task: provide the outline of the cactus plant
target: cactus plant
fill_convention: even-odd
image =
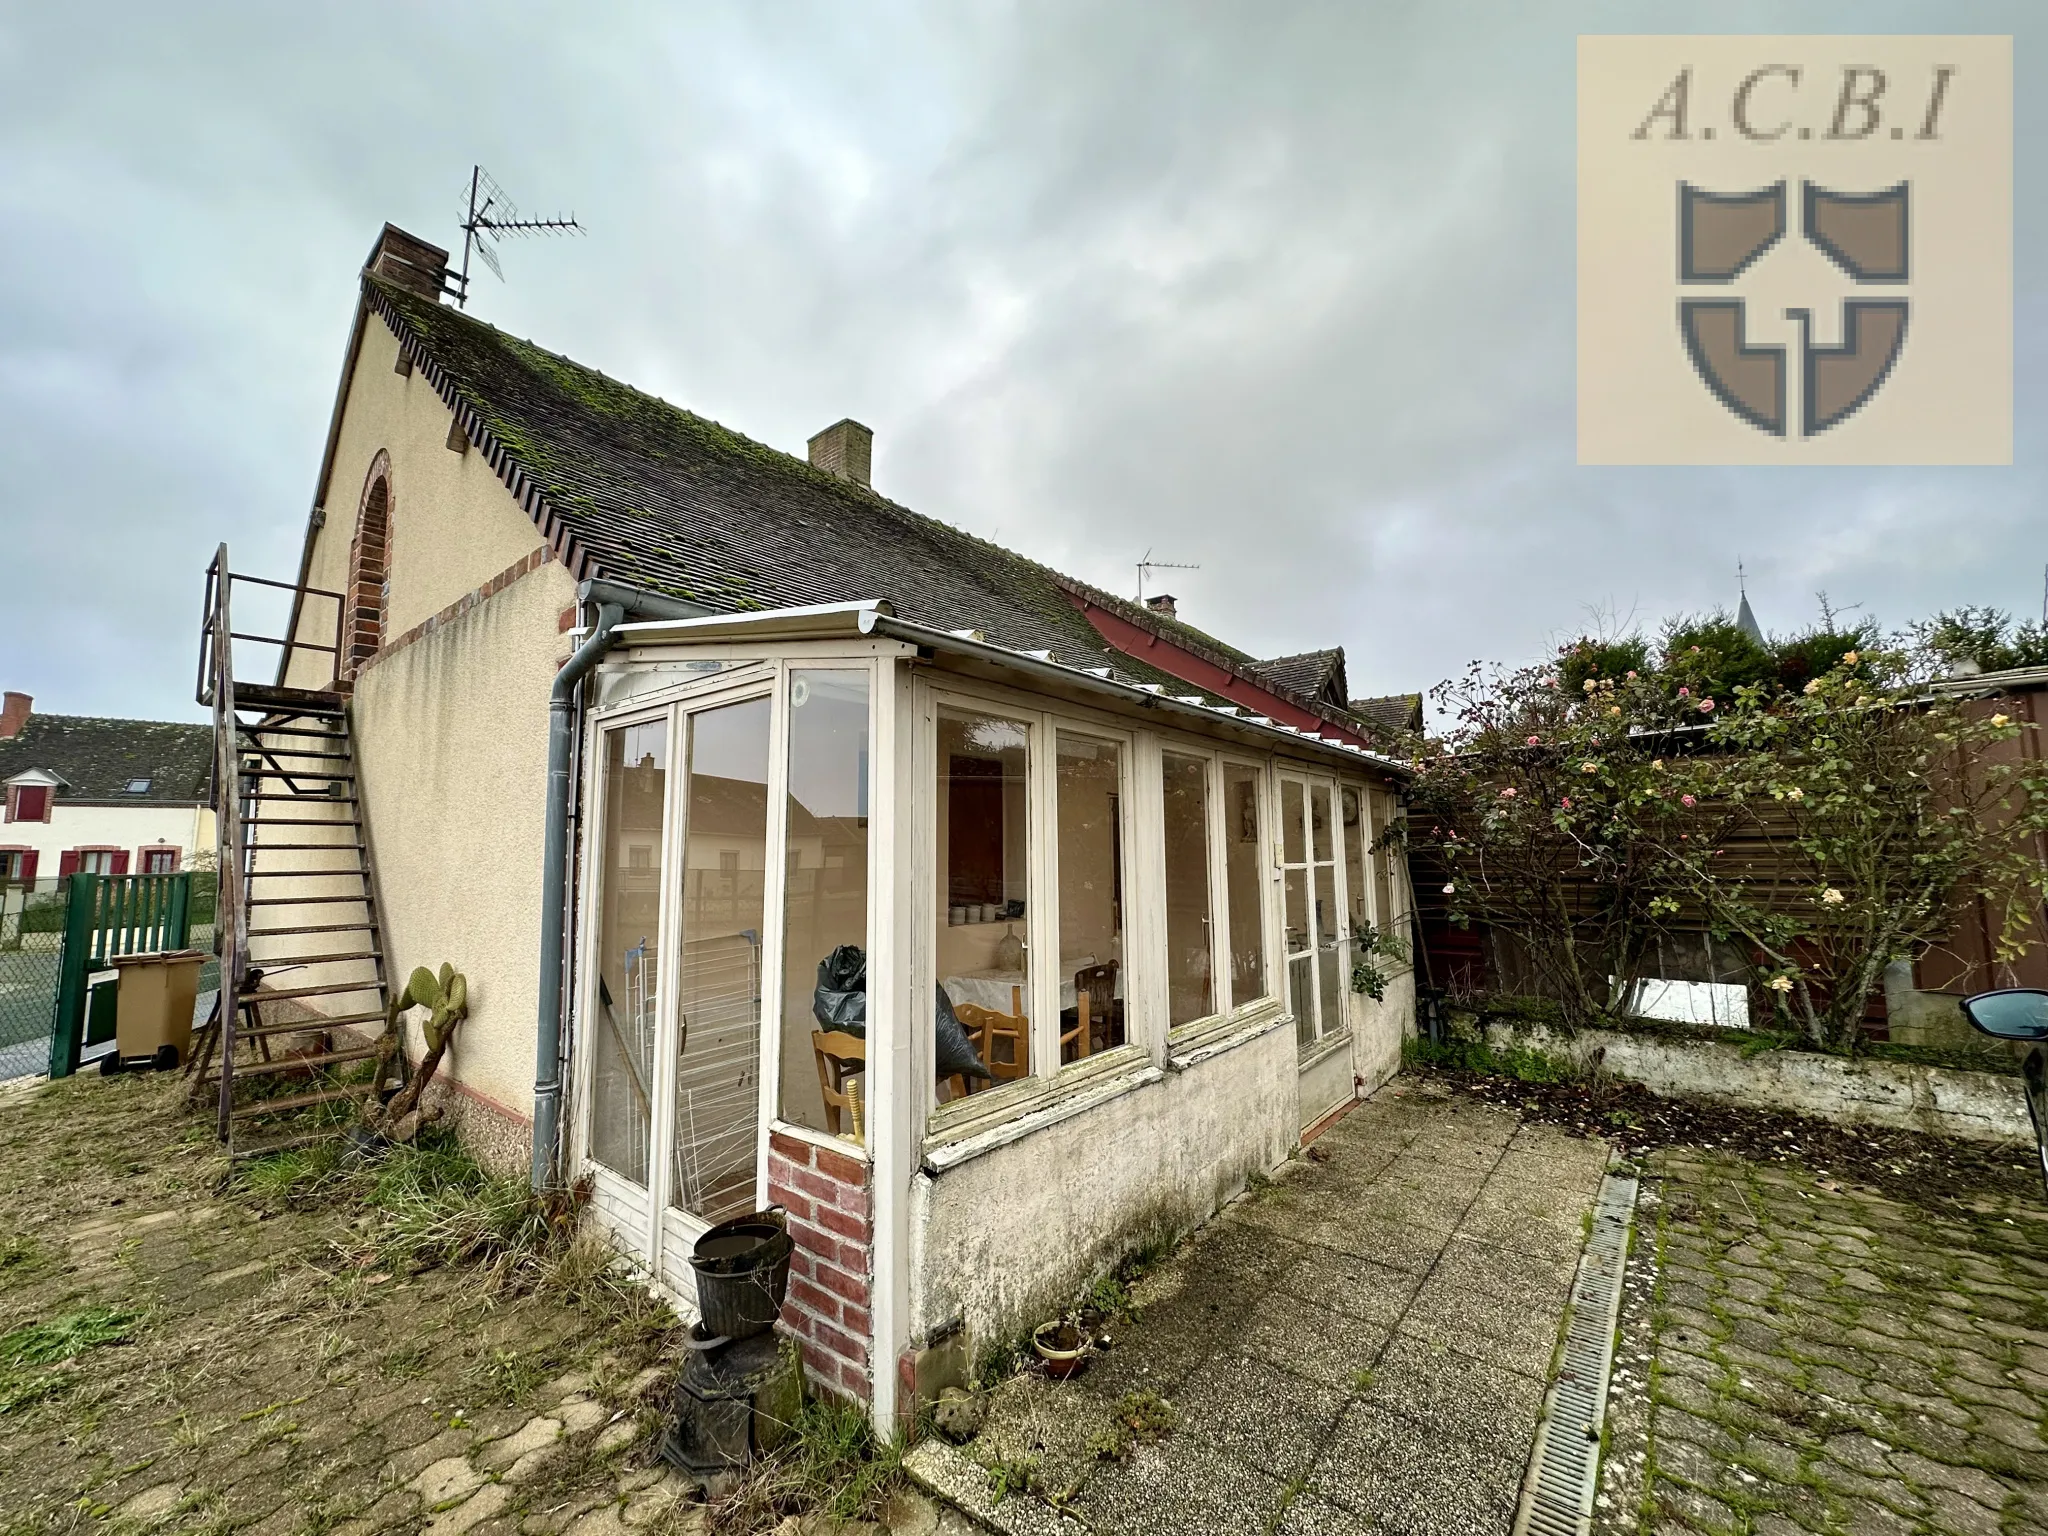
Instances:
[[[412,1142],[421,1126],[439,1117],[439,1106],[423,1110],[419,1107],[421,1096],[432,1080],[456,1028],[468,1013],[468,988],[466,978],[445,962],[438,974],[423,967],[415,969],[402,992],[392,998],[387,1014],[387,1037],[396,1045],[403,1015],[415,1007],[428,1010],[423,1030],[427,1050],[409,1082],[387,1104],[370,1110],[371,1126],[393,1142]]]

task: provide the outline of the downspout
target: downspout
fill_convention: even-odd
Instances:
[[[598,578],[580,583],[577,597],[582,608],[596,604],[596,622],[590,634],[559,670],[551,689],[549,712],[549,750],[542,886],[542,925],[538,1000],[531,1181],[536,1191],[554,1187],[560,1155],[562,1085],[562,1036],[566,923],[570,871],[568,823],[571,797],[571,765],[577,733],[577,696],[580,683],[613,647],[616,627],[629,613],[649,619],[679,619],[706,616],[709,608]]]
[[[576,729],[575,699],[578,685],[613,646],[615,628],[625,618],[625,605],[614,600],[599,603],[595,628],[558,671],[550,693],[548,769],[542,880],[542,919],[533,1122],[531,1182],[537,1192],[553,1187],[559,1152],[561,1096],[561,1036],[568,864],[568,815],[571,787],[570,767]]]

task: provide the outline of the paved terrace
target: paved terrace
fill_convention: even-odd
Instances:
[[[1514,1511],[1589,1210],[1607,1162],[1607,1148],[1416,1080],[1400,1080],[1338,1122],[1272,1186],[1236,1204],[1137,1286],[1142,1312],[1081,1375],[1063,1384],[1026,1372],[1000,1387],[981,1435],[962,1450],[929,1441],[911,1464],[988,1525],[1014,1532],[1191,1533],[1277,1531],[1290,1536],[1507,1532]],[[1179,1427],[1117,1460],[1095,1452],[1131,1392],[1154,1392],[1172,1404]],[[1028,1469],[1031,1493],[994,1500],[985,1467]]]

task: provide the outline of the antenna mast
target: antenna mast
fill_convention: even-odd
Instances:
[[[1151,551],[1149,547],[1145,554],[1137,564],[1138,591],[1137,602],[1142,607],[1145,602],[1145,588],[1147,577],[1152,571],[1160,569],[1176,569],[1197,570],[1201,568],[1198,564],[1158,561],[1151,560]]]
[[[493,241],[509,235],[549,234],[584,231],[574,215],[545,218],[522,218],[517,209],[495,180],[479,164],[473,165],[471,181],[468,186],[465,216],[460,225],[465,235],[461,270],[456,282],[457,306],[467,308],[470,258],[473,251],[502,283],[504,276]]]

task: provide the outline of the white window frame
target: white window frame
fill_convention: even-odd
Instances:
[[[1291,763],[1276,765],[1274,792],[1273,866],[1278,874],[1276,898],[1279,907],[1281,983],[1286,1004],[1297,1020],[1297,1042],[1302,1058],[1321,1057],[1333,1041],[1351,1034],[1349,978],[1352,952],[1341,803],[1343,781],[1332,771]],[[1285,883],[1288,872],[1294,869],[1302,870],[1311,936],[1309,950],[1311,985],[1316,987],[1318,1005],[1311,1037],[1301,1038],[1303,1016],[1294,992],[1291,960],[1298,955],[1287,948],[1285,933]],[[1336,998],[1333,1002],[1321,998],[1318,960],[1325,936],[1316,919],[1316,872],[1327,864],[1332,874],[1337,964]],[[1304,862],[1291,864],[1285,857],[1285,785],[1289,780],[1300,783],[1303,791],[1302,828]],[[1313,796],[1317,788],[1326,788],[1330,796],[1331,860],[1317,860],[1313,843]]]
[[[1203,761],[1205,768],[1211,952],[1212,1012],[1171,1028],[1168,1044],[1211,1030],[1217,1022],[1250,1007],[1276,1001],[1281,995],[1274,985],[1271,900],[1264,872],[1271,866],[1266,852],[1273,826],[1270,764],[1178,737],[1161,735],[1156,739],[1154,776],[1161,787],[1162,801],[1155,807],[1163,841],[1163,758],[1168,755]],[[1251,997],[1236,996],[1232,921],[1229,906],[1229,848],[1232,832],[1227,794],[1227,770],[1234,768],[1250,773],[1254,787],[1256,828],[1254,849],[1263,986]],[[1161,966],[1170,965],[1170,957],[1161,949]],[[1164,896],[1162,859],[1160,895],[1162,913]],[[1168,974],[1162,970],[1161,985],[1167,985]]]

